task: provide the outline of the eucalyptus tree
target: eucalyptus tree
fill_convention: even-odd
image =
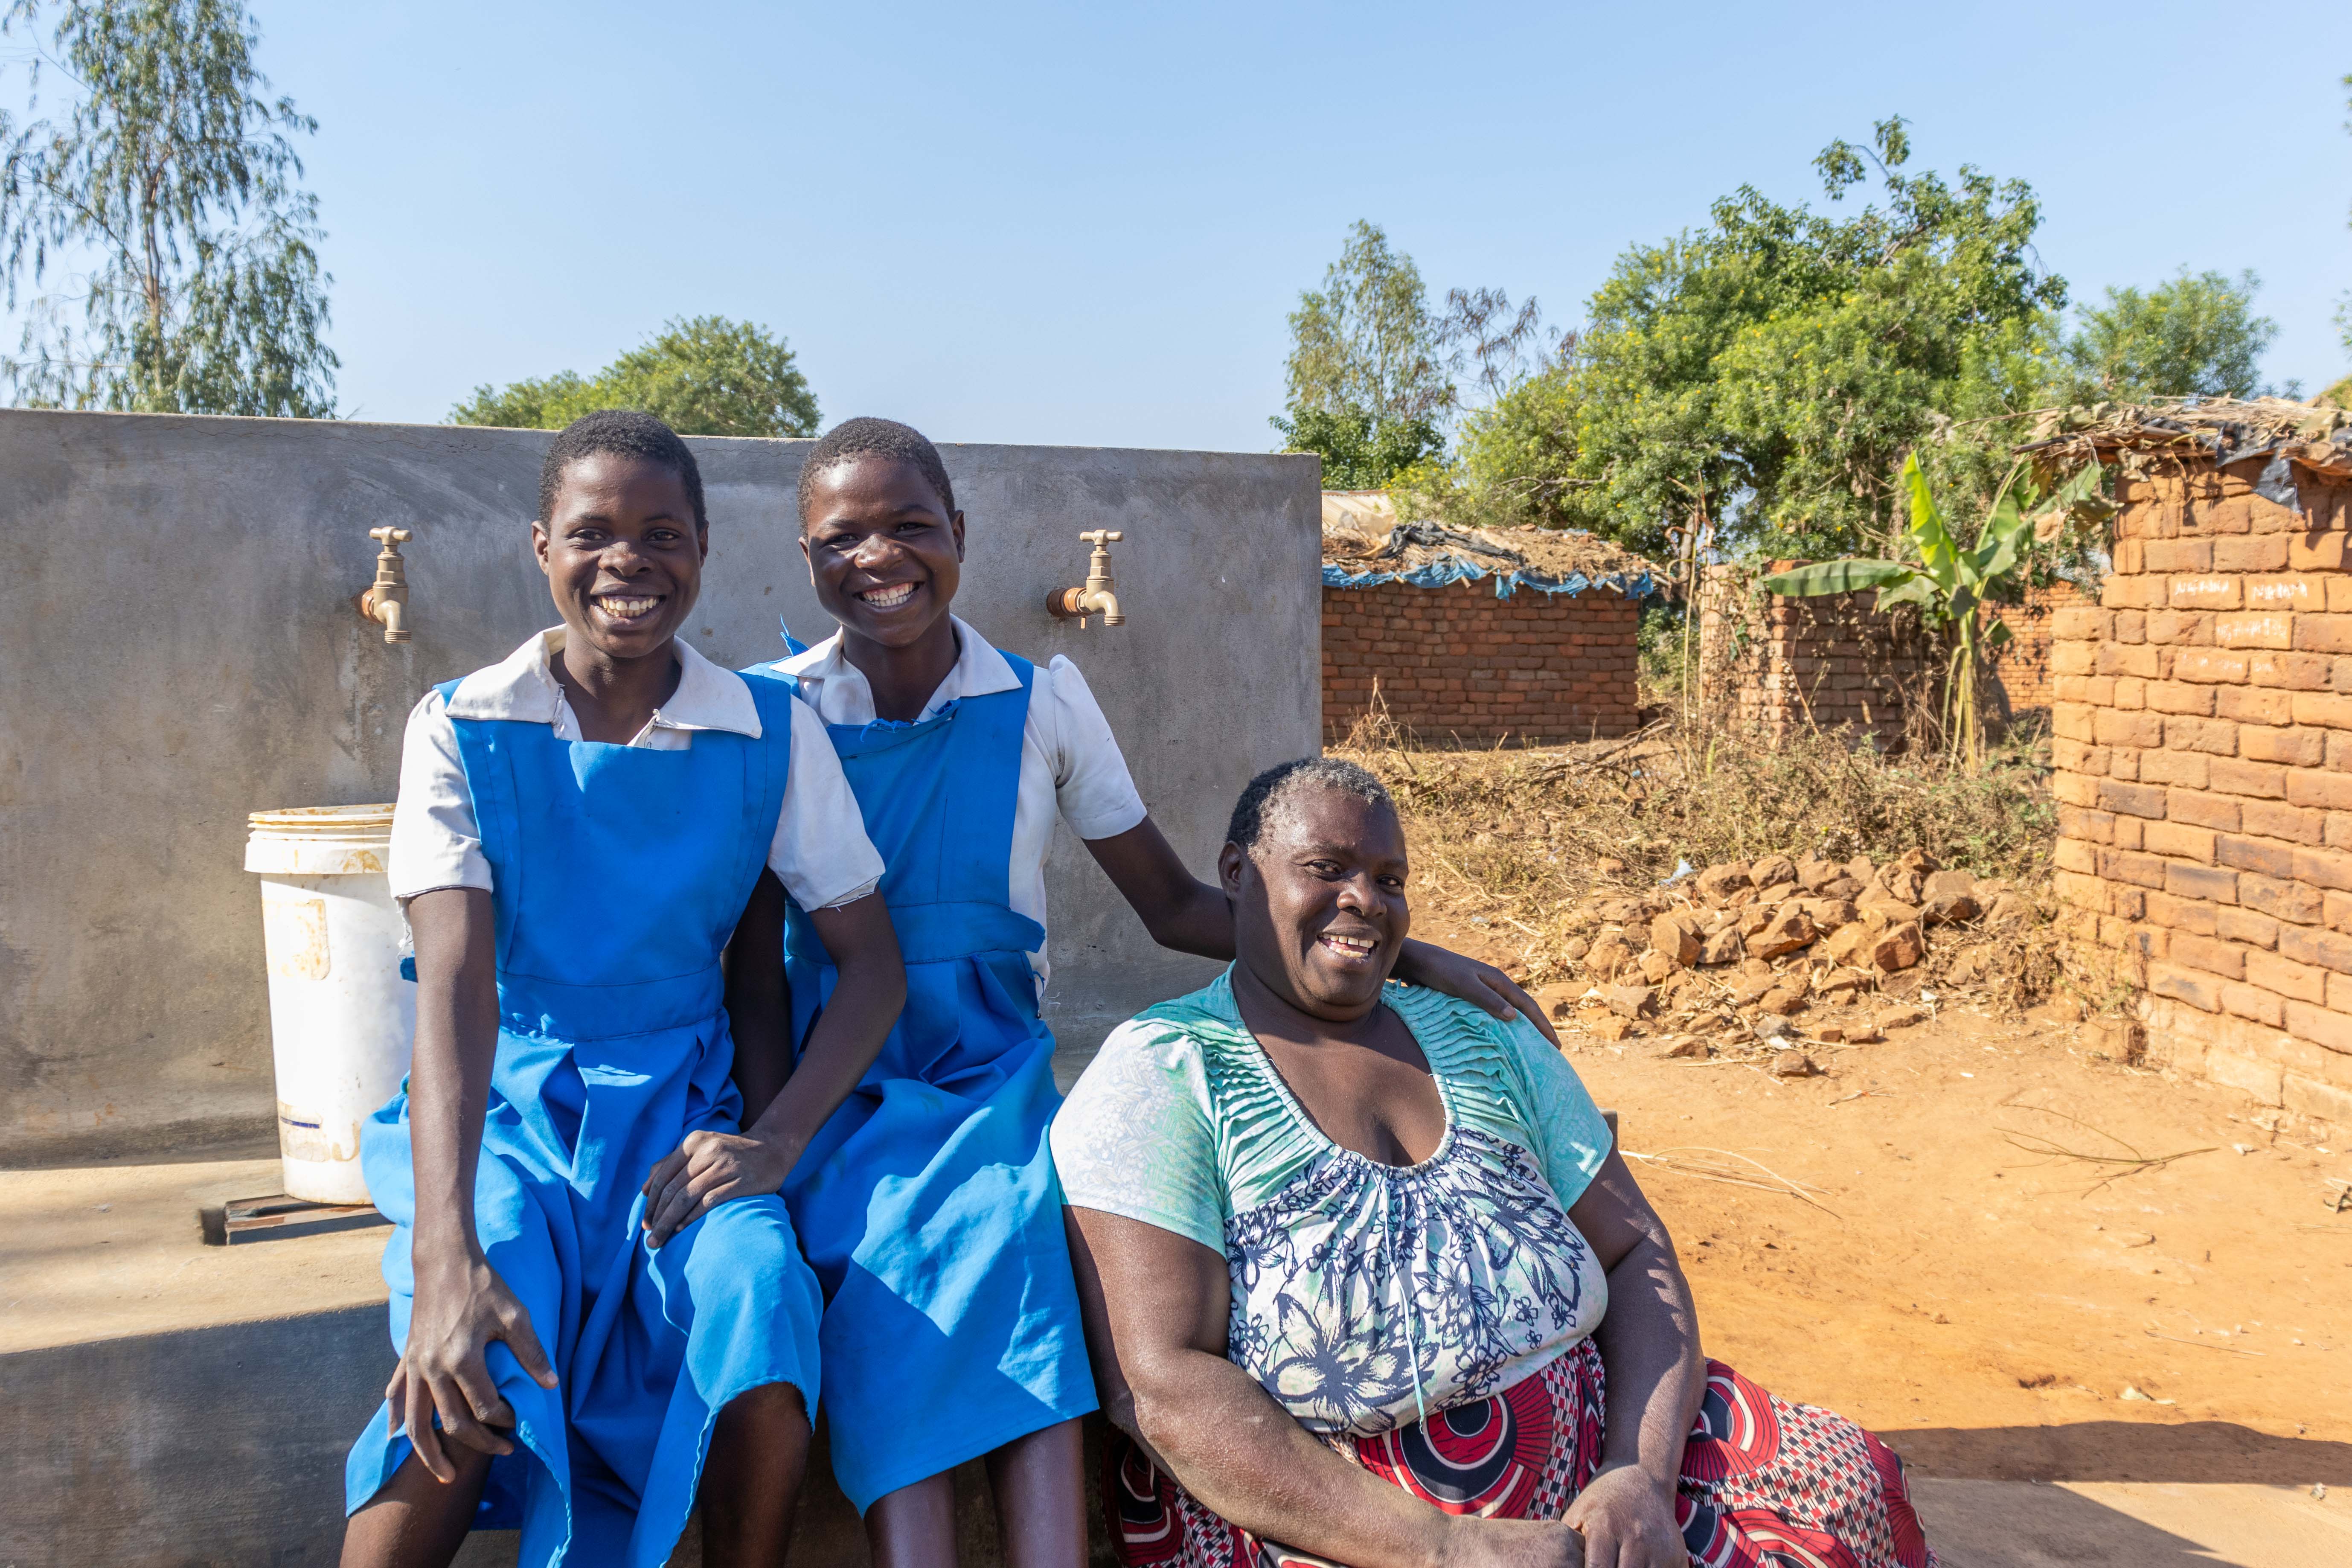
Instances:
[[[0,361],[15,400],[29,405],[312,417],[331,416],[337,357],[323,341],[330,311],[316,198],[304,189],[295,138],[315,133],[316,121],[270,89],[254,63],[259,30],[239,0],[15,0],[0,16],[0,37],[26,40],[23,123],[0,114],[0,295],[25,318],[17,353]],[[45,89],[64,100],[56,118],[40,117]]]
[[[1288,320],[1293,342],[1286,366],[1286,414],[1271,420],[1291,450],[1316,451],[1325,456],[1327,487],[1378,488],[1398,470],[1443,451],[1445,422],[1456,404],[1456,389],[1449,375],[1444,319],[1431,310],[1423,280],[1410,256],[1394,251],[1381,227],[1362,219],[1352,225],[1339,258],[1328,268],[1321,289],[1303,291]]]

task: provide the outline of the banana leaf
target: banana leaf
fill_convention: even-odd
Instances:
[[[1804,597],[1838,594],[1886,585],[1916,575],[1916,569],[1905,563],[1878,560],[1849,558],[1807,564],[1763,578],[1760,584],[1767,592],[1784,595]]]
[[[1908,532],[1918,549],[1927,575],[1948,592],[1958,581],[1958,552],[1914,454],[1906,458],[1900,479],[1908,492],[1911,516]]]

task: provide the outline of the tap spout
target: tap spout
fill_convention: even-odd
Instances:
[[[1116,595],[1108,544],[1124,539],[1120,531],[1097,530],[1081,533],[1081,541],[1094,545],[1087,575],[1083,585],[1054,590],[1047,596],[1047,611],[1057,618],[1076,618],[1082,628],[1088,616],[1099,616],[1106,626],[1120,626],[1126,619]]]
[[[411,635],[405,625],[405,600],[394,598],[384,600],[374,606],[373,617],[384,626],[384,638],[387,644],[405,643],[411,640]]]

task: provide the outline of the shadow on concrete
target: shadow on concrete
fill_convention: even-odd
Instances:
[[[0,1170],[53,1170],[80,1167],[236,1162],[276,1158],[280,1152],[275,1124],[238,1116],[177,1126],[169,1140],[159,1141],[152,1130],[107,1131],[66,1135],[37,1151],[19,1150],[0,1164]]]
[[[1884,1431],[1878,1434],[1916,1476],[2004,1481],[2088,1481],[2253,1484],[2282,1487],[2352,1486],[2352,1443],[2275,1436],[2227,1422],[2198,1422],[2161,1425],[2118,1421],[2095,1421],[2063,1425],[1974,1429],[1936,1428]]]
[[[2231,1559],[2217,1558],[2201,1544],[2058,1487],[1986,1481],[1929,1479],[1915,1483],[1915,1505],[1943,1568],[2215,1568]]]

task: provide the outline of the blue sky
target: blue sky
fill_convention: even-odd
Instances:
[[[263,68],[321,123],[305,155],[327,227],[342,409],[362,418],[436,421],[476,384],[600,365],[675,314],[713,312],[761,321],[790,339],[830,421],[862,412],[906,417],[940,439],[1265,449],[1280,399],[1286,312],[1362,216],[1383,225],[1432,285],[1499,284],[1567,325],[1622,247],[1703,221],[1710,200],[1747,182],[1785,200],[1816,199],[1813,153],[1895,111],[1914,121],[1914,169],[1970,163],[2031,181],[2046,203],[2041,255],[2085,300],[2110,283],[2155,283],[2182,266],[2262,274],[2261,307],[2283,327],[2265,370],[2315,389],[2348,369],[2330,315],[2352,279],[2352,144],[2339,78],[2352,69],[2352,5],[2305,6],[2289,24],[2186,5],[1517,6],[1503,5],[625,5],[593,0],[407,0],[396,6],[259,0]]]

